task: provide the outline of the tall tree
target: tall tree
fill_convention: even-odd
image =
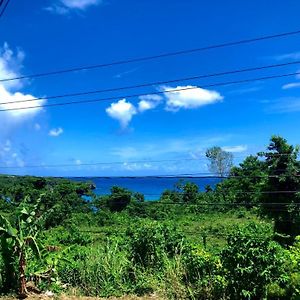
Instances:
[[[220,176],[224,176],[228,174],[229,174],[230,170],[233,165],[233,154],[229,152],[222,150],[222,148],[217,146],[215,146],[208,149],[207,148],[206,155],[207,159],[208,157],[209,163],[209,170],[214,173],[216,173]]]
[[[275,231],[278,233],[288,235],[292,241],[296,235],[300,234],[300,195],[298,191],[300,190],[300,164],[297,159],[299,152],[299,148],[288,144],[286,140],[279,136],[272,136],[271,140],[266,152],[259,153],[259,155],[265,158],[266,168],[268,176],[261,198],[264,211],[275,220]]]

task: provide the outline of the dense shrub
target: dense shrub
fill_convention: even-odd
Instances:
[[[230,295],[231,299],[262,299],[266,297],[267,293],[267,285],[275,281],[279,281],[280,282],[283,271],[283,260],[284,256],[283,249],[276,243],[272,241],[270,237],[264,233],[264,228],[260,228],[252,224],[243,230],[239,230],[228,237],[226,248],[222,252],[221,257],[221,261],[225,269],[226,275],[228,282],[228,295]]]
[[[173,257],[177,252],[183,240],[183,236],[178,232],[174,226],[170,225],[162,224],[155,222],[148,222],[141,222],[138,228],[132,229],[128,231],[130,252],[130,256],[133,262],[145,268],[162,268],[164,261],[165,254],[170,257]]]

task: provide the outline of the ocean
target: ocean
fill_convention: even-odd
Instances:
[[[104,195],[109,194],[112,186],[118,186],[129,189],[134,192],[138,192],[144,194],[146,200],[150,201],[159,199],[162,192],[167,189],[173,189],[175,184],[181,179],[185,182],[193,182],[199,186],[199,190],[203,191],[205,190],[205,186],[209,185],[213,187],[221,180],[217,178],[189,178],[167,177],[137,177],[133,178],[111,177],[83,177],[81,178],[68,178],[76,181],[92,181],[96,185],[95,194],[100,195]]]

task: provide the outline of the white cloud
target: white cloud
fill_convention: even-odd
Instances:
[[[88,8],[89,7],[98,5],[102,3],[104,1],[100,0],[59,0],[51,6],[44,8],[47,10],[53,13],[63,15],[68,13],[72,10],[82,11]]]
[[[76,165],[81,165],[82,163],[80,159],[76,159],[75,162]]]
[[[41,129],[41,125],[39,123],[35,123],[34,125],[34,129],[37,131],[39,131]]]
[[[3,148],[2,146],[3,151],[7,152],[11,151],[11,141],[10,140],[6,140],[6,141],[3,146]]]
[[[4,113],[12,120],[18,121],[30,118],[34,116],[42,110],[42,106],[45,102],[45,100],[35,100],[28,102],[22,102],[23,100],[34,99],[35,97],[29,94],[24,94],[20,92],[11,92],[7,90],[4,86],[0,84],[0,103],[7,103],[5,104],[0,104],[0,110],[8,110]],[[30,107],[37,107],[35,108],[28,108]]]
[[[285,53],[286,54],[277,55],[273,57],[274,59],[279,61],[284,60],[296,60],[300,59],[300,51],[295,51],[297,52]]]
[[[166,98],[166,105],[165,109],[168,111],[173,111],[175,112],[182,108],[187,109],[192,109],[222,101],[224,97],[220,95],[217,91],[204,89],[194,86],[187,85],[189,86],[178,86],[174,88],[167,86],[162,86],[161,88],[165,93],[164,94]],[[167,91],[175,91],[173,92],[166,92]]]
[[[18,153],[16,153],[12,143],[9,139],[7,139],[2,142],[0,140],[0,164],[6,166],[13,166],[24,167],[25,163]]]
[[[125,170],[129,171],[146,170],[157,170],[158,168],[157,164],[156,166],[155,166],[149,163],[131,163],[125,162],[122,164],[122,168]]]
[[[287,89],[296,88],[300,87],[300,82],[294,82],[292,83],[284,84],[282,87],[282,89],[286,90]]]
[[[138,157],[139,153],[138,150],[133,147],[129,146],[124,146],[126,147],[120,147],[114,148],[109,152],[113,155],[115,155],[119,157],[123,160],[124,159],[129,159]]]
[[[154,108],[159,105],[159,104],[163,98],[162,96],[158,95],[154,95],[148,94],[150,95],[144,95],[139,97],[139,101],[140,100],[138,104],[138,108],[139,112],[143,112]]]
[[[0,48],[0,78],[11,78],[18,77],[20,71],[23,67],[23,61],[25,57],[25,56],[24,52],[19,49],[18,48],[15,54],[13,50],[12,50],[6,42],[5,41],[2,48]],[[22,84],[20,80],[11,80],[13,81],[8,81],[0,83],[7,89],[14,88],[18,88],[22,87]]]
[[[0,103],[6,103],[4,104],[0,104],[0,110],[8,110],[5,112],[1,112],[1,125],[8,127],[13,124],[23,121],[34,116],[43,109],[39,107],[28,109],[24,108],[39,106],[43,105],[47,100],[36,100],[28,102],[20,102],[23,100],[32,99],[37,97],[30,94],[24,94],[19,90],[24,86],[20,80],[14,80],[1,83],[0,84]],[[23,51],[17,50],[16,53],[9,47],[7,43],[4,43],[4,46],[0,50],[0,78],[7,78],[18,77],[20,74],[20,68],[22,67],[22,63],[25,56]],[[10,110],[12,109],[20,109],[18,110]]]
[[[132,103],[126,101],[126,99],[122,99],[115,103],[111,103],[110,107],[106,108],[106,112],[110,117],[119,121],[122,129],[125,129],[128,125],[134,115],[138,113],[136,109]]]
[[[228,152],[235,153],[243,152],[247,151],[248,148],[247,145],[238,145],[234,146],[226,146],[222,147],[223,150]]]
[[[267,104],[266,111],[268,113],[288,113],[299,112],[300,110],[300,98],[296,97],[282,97],[284,98],[280,98],[273,101],[269,101]]]
[[[49,131],[49,136],[56,137],[57,137],[63,133],[63,129],[60,127],[58,128],[54,128]]]

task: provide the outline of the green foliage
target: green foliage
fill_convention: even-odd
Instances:
[[[300,198],[299,193],[295,192],[300,190],[300,176],[294,176],[300,173],[300,164],[297,160],[299,149],[288,144],[286,140],[278,136],[273,136],[267,150],[269,151],[260,153],[260,155],[265,157],[267,167],[269,176],[263,190],[275,192],[271,194],[267,193],[263,195],[261,200],[263,204],[264,212],[275,219],[275,228],[276,232],[290,236],[292,238],[287,240],[289,244],[300,231]]]
[[[267,285],[274,281],[279,280],[282,272],[283,258],[283,250],[279,245],[272,241],[269,235],[265,233],[265,229],[253,225],[247,227],[243,230],[239,230],[235,233],[228,236],[228,246],[222,251],[221,257],[221,261],[226,271],[226,277],[228,281],[228,291],[231,296],[231,299],[262,299],[266,297],[267,293]]]
[[[142,222],[137,228],[131,229],[128,233],[129,238],[130,256],[134,263],[144,268],[156,268],[158,269],[163,267],[164,259],[165,254],[171,257],[175,255],[179,248],[179,247],[183,240],[183,236],[179,233],[173,225],[160,224],[156,222]]]
[[[119,242],[108,240],[102,247],[96,248],[89,252],[85,258],[78,263],[78,275],[76,281],[76,286],[80,288],[86,295],[102,296],[104,297],[113,295],[118,296],[128,293],[131,287],[130,284],[130,263],[127,258],[126,253],[120,250]]]
[[[233,167],[230,172],[231,177],[217,184],[216,193],[223,195],[227,202],[242,203],[246,205],[246,207],[251,207],[259,203],[262,189],[266,185],[267,176],[265,163],[256,156],[249,155],[238,167]]]
[[[132,192],[127,189],[121,187],[115,186],[114,185],[111,189],[111,194],[106,196],[99,197],[98,199],[94,200],[94,204],[97,209],[108,209],[112,212],[119,212],[123,210],[129,205],[132,200]]]
[[[298,148],[290,145],[281,137],[273,136],[266,152],[247,157],[239,166],[232,167],[232,156],[218,147],[210,148],[207,153],[212,171],[221,175],[232,175],[213,187],[208,186],[202,193],[196,184],[181,180],[170,190],[163,191],[159,201],[145,201],[144,196],[120,187],[112,187],[110,194],[100,198],[92,194],[93,184],[76,182],[65,179],[7,176],[0,176],[1,245],[0,268],[0,293],[16,290],[18,277],[22,279],[23,289],[27,279],[34,282],[41,289],[68,293],[68,288],[77,290],[81,294],[89,296],[121,296],[125,294],[139,294],[155,293],[171,299],[300,299],[300,238],[296,238],[300,228],[299,195],[293,191],[300,190],[300,165],[298,158]],[[280,240],[282,247],[274,241]]]
[[[21,202],[16,211],[15,221],[11,223],[8,219],[1,215],[0,216],[0,228],[1,248],[1,252],[4,265],[3,272],[4,284],[4,289],[8,290],[18,285],[19,287],[19,294],[23,297],[26,293],[26,280],[25,276],[27,264],[27,259],[30,254],[29,249],[35,256],[40,256],[40,252],[37,240],[38,229],[41,218],[36,215],[38,205],[41,198],[37,202],[35,205],[28,204],[28,197],[22,202]]]

